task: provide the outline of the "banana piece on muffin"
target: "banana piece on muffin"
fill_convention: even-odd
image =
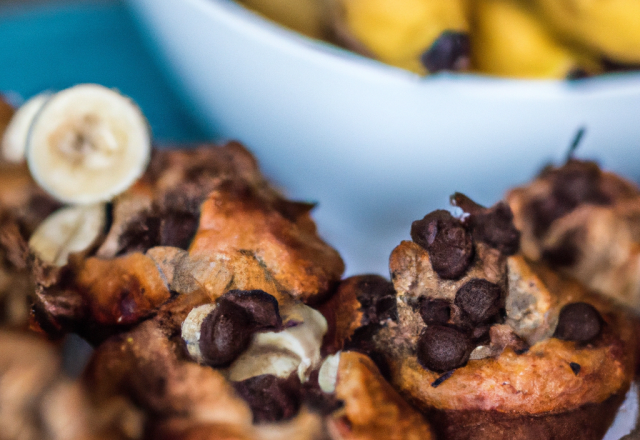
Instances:
[[[452,200],[465,214],[456,218],[447,211],[436,211],[413,223],[411,230],[412,241],[404,241],[393,250],[390,259],[390,270],[397,297],[397,324],[383,326],[372,336],[370,344],[382,354],[393,386],[409,403],[430,417],[438,439],[524,439],[543,438],[572,439],[577,431],[583,439],[601,439],[611,423],[633,379],[635,360],[635,338],[630,318],[617,306],[590,292],[577,282],[559,275],[542,265],[529,263],[519,252],[520,233],[513,224],[513,214],[505,201],[486,209],[461,194],[455,194]]]
[[[636,186],[613,173],[604,171],[594,162],[570,159],[563,166],[546,168],[529,184],[509,191],[506,199],[514,213],[514,222],[522,234],[522,253],[530,260],[544,263],[565,274],[574,277],[589,288],[604,294],[640,312],[640,221],[640,192]]]
[[[431,438],[430,428],[421,415],[409,406],[383,378],[372,361],[362,353],[342,352],[323,359],[321,353],[327,322],[319,312],[282,292],[268,293],[262,290],[230,290],[213,302],[205,293],[198,293],[179,296],[161,308],[155,317],[144,322],[131,331],[111,337],[97,349],[84,377],[98,402],[122,396],[137,402],[148,416],[147,431],[153,433],[153,438],[189,439],[194,438],[219,439],[225,438],[263,440],[281,438],[345,440],[350,439],[427,439]]]

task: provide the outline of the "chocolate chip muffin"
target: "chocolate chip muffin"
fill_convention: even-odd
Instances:
[[[431,439],[430,427],[421,415],[407,404],[382,377],[372,360],[363,354],[354,352],[340,352],[323,360],[320,347],[328,325],[320,313],[285,294],[276,292],[231,290],[212,302],[206,295],[194,293],[180,296],[163,306],[155,317],[142,323],[130,332],[110,338],[98,348],[84,378],[92,385],[96,402],[123,395],[139,404],[150,419],[146,428],[152,438],[183,439],[274,439],[279,438],[345,440],[352,439]]]
[[[635,355],[635,338],[629,317],[612,303],[590,292],[577,282],[555,273],[546,266],[529,262],[519,252],[520,232],[515,228],[510,207],[503,201],[490,208],[479,206],[459,193],[451,199],[465,214],[458,218],[445,211],[436,211],[413,223],[411,230],[412,241],[402,242],[390,255],[390,270],[397,297],[397,321],[381,327],[370,342],[384,357],[393,386],[413,405],[429,416],[439,439],[574,439],[578,431],[581,439],[600,439],[607,430],[633,378]]]
[[[603,171],[593,162],[571,159],[559,167],[548,166],[528,185],[511,190],[507,195],[507,200],[514,213],[514,222],[522,232],[522,252],[529,259],[545,263],[566,274],[576,278],[587,286],[635,309],[640,311],[640,273],[637,269],[640,259],[640,221],[640,192],[635,185],[612,173]]]
[[[308,303],[320,301],[333,291],[345,267],[338,253],[319,238],[309,213],[313,204],[289,201],[273,189],[260,173],[252,155],[240,144],[230,143],[222,146],[206,146],[189,150],[155,150],[147,173],[131,188],[108,204],[83,215],[97,219],[84,248],[72,251],[61,245],[53,248],[55,257],[47,258],[42,247],[31,246],[34,237],[22,236],[22,246],[28,239],[31,251],[25,262],[31,265],[36,283],[36,300],[33,308],[37,324],[49,333],[74,331],[96,344],[111,334],[126,330],[154,314],[158,308],[176,295],[205,292],[212,301],[233,288],[288,292],[292,297]]]

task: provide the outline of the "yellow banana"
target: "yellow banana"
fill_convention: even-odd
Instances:
[[[239,0],[240,3],[254,10],[267,18],[279,23],[289,28],[313,38],[323,39],[327,38],[327,30],[329,26],[327,10],[323,0]]]
[[[567,48],[556,42],[542,23],[519,3],[513,0],[471,0],[470,13],[473,18],[471,24],[471,62],[474,70],[486,74],[522,78],[564,78],[581,64],[577,55]]]
[[[344,23],[351,35],[357,40],[374,56],[383,62],[421,74],[426,74],[427,70],[421,62],[421,55],[431,47],[444,31],[453,31],[464,34],[468,29],[465,4],[465,0],[340,0],[339,5]]]
[[[538,16],[556,32],[560,38],[564,39],[573,44],[585,47],[603,57],[621,63],[636,64],[640,63],[640,0],[529,0]]]

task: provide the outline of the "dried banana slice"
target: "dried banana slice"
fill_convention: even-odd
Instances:
[[[44,92],[29,99],[16,111],[7,127],[2,139],[2,155],[4,159],[10,162],[18,163],[23,161],[25,157],[25,150],[30,127],[38,113],[51,96],[50,92]]]
[[[99,204],[88,206],[78,206],[63,208],[53,213],[38,227],[29,240],[29,247],[39,258],[48,263],[58,266],[64,266],[68,260],[68,256],[72,253],[84,251],[95,242],[104,230],[106,219],[106,208],[104,204]]]
[[[109,200],[124,191],[137,180],[147,167],[151,149],[151,137],[146,119],[134,102],[115,91],[96,84],[83,84],[61,91],[49,99],[32,124],[27,144],[26,158],[31,173],[40,186],[61,201],[74,204],[92,204]]]

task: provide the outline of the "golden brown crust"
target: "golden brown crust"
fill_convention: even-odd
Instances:
[[[144,177],[125,193],[113,201],[113,218],[109,230],[96,245],[79,255],[70,255],[70,264],[61,268],[52,267],[33,257],[33,270],[37,284],[36,314],[39,325],[64,331],[73,330],[96,342],[149,316],[171,297],[170,291],[181,294],[204,293],[211,302],[229,289],[262,289],[280,299],[291,296],[306,302],[317,301],[330,294],[340,278],[345,267],[338,253],[319,238],[309,212],[313,205],[288,201],[271,187],[259,171],[255,158],[240,144],[232,142],[222,146],[204,146],[191,150],[156,151]]]
[[[327,245],[317,237],[315,228],[309,228],[309,223],[307,218],[300,224],[284,217],[279,211],[269,208],[261,201],[251,194],[233,189],[212,192],[203,204],[199,228],[190,248],[190,253],[193,258],[204,254],[219,253],[240,250],[254,258],[270,273],[283,290],[290,292],[296,298],[307,301],[326,294],[338,281],[344,269],[343,263],[336,251]]]
[[[552,338],[543,340],[532,346],[528,352],[519,355],[507,348],[499,357],[468,361],[467,365],[454,371],[452,375],[437,387],[431,385],[441,374],[427,370],[418,364],[415,354],[408,349],[400,347],[389,359],[394,385],[415,405],[426,411],[433,408],[441,410],[492,410],[532,415],[550,412],[554,413],[577,409],[587,403],[601,403],[613,395],[626,392],[632,379],[635,362],[635,338],[630,318],[610,303],[588,293],[577,283],[562,277],[543,267],[535,267],[535,271],[556,298],[556,308],[571,302],[587,301],[599,309],[606,324],[602,335],[593,343],[584,345]],[[570,367],[570,363],[580,364],[580,372],[576,375]]]
[[[329,421],[329,429],[333,436],[334,440],[372,440],[376,439],[401,440],[429,440],[434,438],[428,424],[421,415],[405,402],[382,376],[371,359],[364,355],[356,352],[341,352],[336,387],[336,397],[344,402],[344,408],[333,415]]]

